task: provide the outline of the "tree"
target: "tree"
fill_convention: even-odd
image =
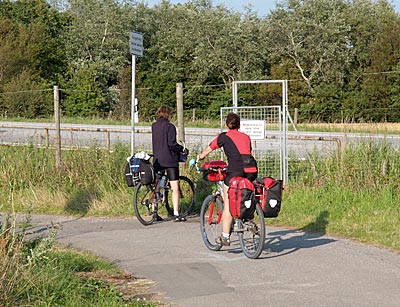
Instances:
[[[49,6],[45,0],[20,0],[18,1],[0,1],[0,91],[6,92],[2,95],[3,112],[10,116],[25,116],[30,118],[38,116],[46,116],[52,108],[52,100],[48,98],[47,92],[65,70],[60,33],[64,24],[63,16]]]
[[[150,37],[145,37],[152,42],[145,50],[146,56],[141,60],[140,67],[146,67],[145,72],[141,74],[141,79],[145,88],[152,87],[156,84],[161,87],[157,92],[153,91],[151,99],[173,105],[175,100],[175,83],[184,81],[185,87],[185,107],[189,109],[194,107],[203,108],[215,103],[211,102],[210,97],[220,100],[214,104],[219,106],[230,104],[231,92],[227,95],[233,80],[253,78],[259,78],[265,74],[266,58],[265,47],[262,43],[262,35],[259,27],[260,19],[250,11],[244,16],[230,11],[223,6],[212,7],[211,1],[191,1],[185,4],[171,5],[169,1],[163,1],[149,13],[153,25]],[[205,85],[222,85],[222,87],[204,88]]]
[[[345,73],[351,58],[351,51],[349,47],[350,42],[348,40],[351,29],[346,22],[346,4],[344,0],[293,0],[279,3],[278,4],[278,9],[274,10],[266,21],[267,41],[268,47],[271,52],[271,57],[280,59],[289,58],[300,72],[301,76],[311,91],[314,91],[315,86],[320,82],[343,82]]]

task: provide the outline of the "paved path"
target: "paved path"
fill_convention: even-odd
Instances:
[[[46,234],[48,227],[51,223],[62,226],[58,233],[59,242],[80,249],[91,251],[100,256],[111,261],[136,276],[156,281],[153,291],[163,293],[165,300],[181,307],[228,306],[232,307],[253,306],[304,306],[311,307],[332,306],[373,307],[400,306],[400,254],[342,239],[302,232],[304,231],[267,227],[267,245],[259,260],[248,260],[242,253],[236,240],[230,247],[217,252],[210,251],[203,245],[199,230],[198,219],[194,218],[185,223],[163,222],[145,228],[135,218],[127,219],[77,218],[39,215],[33,217],[34,226],[30,230],[37,234]]]

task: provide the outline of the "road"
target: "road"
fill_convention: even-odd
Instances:
[[[259,260],[250,260],[243,255],[235,237],[230,247],[224,247],[221,251],[215,252],[208,250],[204,245],[200,235],[198,217],[193,217],[185,223],[175,223],[171,221],[164,221],[147,227],[143,226],[134,218],[80,218],[40,215],[33,217],[33,226],[28,230],[37,235],[46,235],[48,228],[55,225],[59,227],[57,239],[60,243],[79,249],[90,251],[101,257],[109,260],[137,277],[149,279],[156,283],[150,290],[161,294],[163,301],[182,307],[205,307],[279,306],[292,307],[304,306],[311,307],[331,306],[374,307],[398,307],[400,300],[400,254],[379,248],[321,234],[307,233],[299,229],[291,229],[267,227],[267,244]]]
[[[380,142],[384,141],[396,149],[400,149],[400,135],[390,134],[349,133],[331,132],[298,132],[288,131],[286,141],[288,154],[295,154],[298,158],[303,159],[309,154],[316,151],[320,153],[330,153],[339,151],[349,145],[361,142]],[[132,130],[130,126],[106,125],[61,124],[61,141],[63,146],[89,146],[94,145],[106,147],[111,147],[117,143],[130,144]],[[21,122],[0,122],[0,144],[24,144],[29,143],[42,146],[55,145],[55,133],[54,124]],[[194,152],[198,152],[205,148],[209,143],[221,130],[216,128],[185,128],[185,139],[188,148]],[[263,153],[268,152],[279,153],[280,141],[278,131],[266,131],[266,140],[253,141],[253,150]],[[151,149],[151,135],[149,126],[135,126],[135,151]]]

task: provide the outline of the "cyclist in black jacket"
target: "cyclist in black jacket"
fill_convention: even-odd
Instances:
[[[179,155],[185,148],[176,142],[176,127],[170,122],[171,116],[171,109],[167,106],[162,106],[158,108],[156,115],[157,119],[152,125],[152,137],[153,159],[153,163],[155,170],[166,170],[172,192],[172,202],[173,204],[175,221],[179,222],[186,221],[185,217],[179,215]]]

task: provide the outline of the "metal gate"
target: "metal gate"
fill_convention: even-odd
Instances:
[[[269,176],[281,179],[285,178],[285,163],[284,152],[285,141],[282,117],[282,111],[280,106],[265,106],[261,107],[225,107],[221,108],[221,131],[226,131],[225,119],[228,113],[233,112],[239,115],[241,120],[241,126],[240,131],[244,132],[250,136],[252,144],[253,155],[257,161],[259,172],[259,177]]]
[[[221,131],[226,130],[225,121],[226,115],[231,112],[237,113],[241,119],[241,126],[240,130],[248,134],[252,141],[252,148],[254,157],[257,161],[259,172],[259,177],[269,176],[281,179],[286,183],[288,182],[288,165],[287,142],[288,120],[287,102],[288,98],[288,85],[287,80],[252,80],[250,81],[235,81],[232,83],[233,97],[233,107],[224,107],[220,109],[221,123]],[[246,106],[238,107],[238,85],[243,84],[259,84],[262,83],[270,83],[281,84],[282,90],[282,105],[266,106]]]

